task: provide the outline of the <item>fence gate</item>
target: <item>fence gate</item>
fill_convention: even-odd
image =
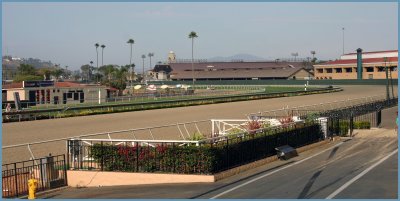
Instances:
[[[67,186],[67,169],[65,159],[65,154],[62,155],[52,156],[51,155],[43,158],[13,163],[2,165],[2,191],[3,189],[2,197],[5,198],[21,197],[22,196],[28,195],[28,179],[35,179],[38,181],[37,192],[43,191],[60,187]]]

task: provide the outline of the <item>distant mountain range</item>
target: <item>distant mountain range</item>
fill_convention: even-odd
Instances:
[[[254,61],[263,60],[267,60],[267,59],[253,55],[249,54],[237,54],[235,55],[226,57],[222,57],[218,56],[219,57],[213,57],[206,60],[208,61]]]

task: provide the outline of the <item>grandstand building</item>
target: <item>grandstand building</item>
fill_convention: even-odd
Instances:
[[[363,52],[358,48],[359,54],[355,53],[346,54],[341,56],[340,60],[332,61],[322,64],[314,65],[314,78],[317,79],[386,79],[386,68],[388,68],[389,79],[398,79],[398,50],[381,51],[371,52]],[[360,72],[358,76],[358,74],[360,68]]]
[[[280,61],[258,62],[243,62],[240,61],[236,62],[196,62],[193,66],[194,72],[192,75],[192,65],[190,62],[174,63],[169,63],[172,70],[170,73],[170,80],[192,80],[194,75],[194,80],[257,80],[280,79],[296,79],[307,80],[313,77],[314,75],[305,69],[309,65],[305,62],[288,62]]]

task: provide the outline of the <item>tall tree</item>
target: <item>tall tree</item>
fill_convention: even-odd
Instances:
[[[97,65],[97,69],[99,67],[98,64],[98,47],[100,46],[99,43],[95,43],[96,51]]]
[[[36,70],[32,65],[26,64],[20,64],[20,65],[17,69],[17,74],[24,75],[36,75]]]
[[[50,80],[50,77],[54,69],[48,68],[42,68],[38,70],[38,74],[41,76],[43,76],[43,79],[46,80]]]
[[[87,81],[89,80],[90,68],[91,66],[87,64],[86,64],[82,66],[81,67],[82,76],[81,77],[85,79]]]
[[[60,76],[64,74],[64,70],[61,68],[57,68],[59,69],[55,69],[53,72],[54,77],[56,78],[56,82],[59,80]]]
[[[134,41],[133,39],[129,39],[127,42],[129,45],[130,43],[130,61],[129,65],[131,65],[128,67],[132,68],[130,75],[129,79],[130,78],[129,82],[130,80],[130,86],[132,86],[132,74],[134,71],[132,64],[132,50],[134,42]]]
[[[103,63],[103,59],[104,53],[103,55],[104,51],[104,48],[107,47],[103,44],[102,46],[101,44],[102,52],[102,67],[104,65]]]
[[[192,30],[189,34],[189,38],[192,39],[192,80],[193,90],[195,86],[194,75],[194,64],[193,55],[194,43],[194,39],[198,37],[197,33],[193,31]]]
[[[100,73],[101,71],[103,75],[107,78],[108,82],[111,82],[113,78],[113,74],[115,70],[115,67],[112,65],[104,65],[106,66],[101,66],[99,69]]]

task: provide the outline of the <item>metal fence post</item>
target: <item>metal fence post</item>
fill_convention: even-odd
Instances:
[[[350,128],[350,137],[352,137],[353,133],[354,124],[354,120],[353,117],[354,119],[353,112],[351,112],[350,115],[350,126],[349,124]]]
[[[104,171],[104,153],[103,149],[104,149],[103,145],[103,141],[101,141],[101,150],[100,148],[101,152],[101,171]]]
[[[16,194],[17,198],[19,195],[18,180],[18,177],[16,163],[14,163],[14,168],[15,180]]]
[[[64,169],[63,167],[64,175],[64,184],[67,185],[68,184],[67,177],[67,166],[65,154],[63,155],[64,165]]]
[[[43,172],[44,174],[43,169],[43,167],[42,158],[39,159],[40,161],[39,165],[40,163],[40,174],[39,174],[41,182],[42,192],[44,189],[44,177]]]

